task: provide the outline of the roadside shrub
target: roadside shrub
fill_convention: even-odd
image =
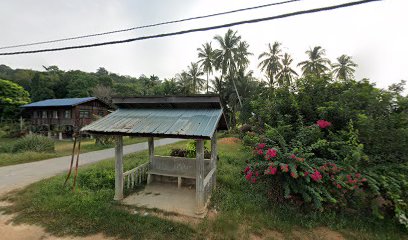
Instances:
[[[83,188],[87,188],[92,190],[97,191],[101,189],[114,189],[115,185],[115,173],[113,169],[90,169],[90,170],[82,172],[78,175],[78,185]]]
[[[368,189],[370,204],[373,214],[379,218],[382,219],[389,215],[394,216],[403,225],[408,229],[408,164],[393,164],[393,165],[373,167],[365,170],[365,175],[368,181]]]
[[[170,156],[180,157],[195,158],[196,156],[196,141],[191,141],[186,144],[186,148],[175,148],[171,149]],[[211,153],[207,146],[206,145],[207,141],[205,141],[204,144],[204,158],[209,159],[211,158]]]
[[[23,152],[27,151],[42,152],[54,152],[55,150],[54,142],[53,140],[41,135],[31,134],[30,134],[16,141],[16,142],[13,147],[13,152]]]
[[[313,125],[300,128],[292,139],[286,139],[283,129],[270,128],[265,131],[265,141],[257,144],[253,149],[253,155],[243,172],[246,180],[251,183],[264,183],[268,189],[268,195],[272,201],[281,203],[289,201],[296,205],[306,207],[310,205],[322,211],[326,208],[351,209],[367,212],[371,211],[376,216],[382,219],[386,217],[393,217],[408,229],[408,164],[379,165],[374,167],[366,168],[368,158],[363,151],[363,145],[358,142],[358,134],[350,120],[347,129],[331,132],[331,123],[320,119]]]

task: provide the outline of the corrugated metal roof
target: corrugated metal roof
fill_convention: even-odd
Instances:
[[[96,99],[95,97],[88,97],[84,98],[75,98],[55,99],[49,99],[32,103],[21,106],[21,107],[25,108],[36,107],[43,107],[62,106],[73,106]]]
[[[93,133],[110,134],[136,135],[141,136],[155,136],[189,138],[206,138],[208,139],[212,137],[217,128],[226,129],[226,124],[219,124],[220,120],[225,122],[223,115],[222,109],[149,109],[145,108],[141,109],[124,109],[119,109],[105,117],[94,122],[89,125],[82,128],[81,131]]]

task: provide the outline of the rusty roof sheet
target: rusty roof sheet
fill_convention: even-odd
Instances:
[[[210,139],[216,130],[225,130],[227,129],[225,120],[222,109],[164,109],[138,108],[134,109],[130,108],[120,108],[114,112],[82,128],[81,131],[90,133],[131,135],[142,136],[172,137],[185,138],[201,138]]]

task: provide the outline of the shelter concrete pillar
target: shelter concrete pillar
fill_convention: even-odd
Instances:
[[[217,170],[216,172],[217,164],[217,141],[216,134],[215,132],[211,139],[211,163],[210,161],[211,170],[214,169],[215,169],[212,179],[212,188],[215,188],[216,184],[216,176]]]
[[[58,132],[58,138],[59,140],[63,140],[62,133],[63,132]]]
[[[201,139],[197,140],[196,141],[196,193],[196,214],[200,214],[204,213],[205,209],[204,188],[204,180],[205,176],[204,163],[204,141]]]
[[[153,137],[149,137],[148,140],[149,159],[149,167],[152,164],[154,156],[154,139]],[[148,174],[147,180],[147,184],[150,184],[152,181],[152,175],[150,174]]]
[[[115,157],[115,193],[114,200],[122,200],[123,198],[123,188],[124,184],[123,175],[123,140],[122,136],[116,136]]]

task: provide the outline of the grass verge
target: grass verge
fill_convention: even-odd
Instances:
[[[245,165],[248,154],[239,143],[219,144],[220,161],[218,163],[217,182],[217,188],[212,197],[211,207],[217,210],[218,214],[212,214],[197,224],[173,221],[150,214],[148,216],[134,215],[126,208],[112,201],[114,193],[111,179],[114,171],[114,163],[112,159],[79,169],[79,186],[76,192],[72,193],[69,188],[61,188],[65,176],[58,176],[33,184],[21,191],[7,195],[2,199],[13,202],[13,206],[2,209],[10,213],[16,213],[14,221],[22,223],[38,224],[46,228],[48,232],[58,236],[68,235],[83,236],[101,233],[115,238],[148,239],[253,239],[261,238],[268,239],[328,239],[329,235],[338,234],[348,239],[408,239],[408,234],[398,225],[392,221],[381,221],[373,218],[369,215],[354,213],[326,211],[322,213],[309,210],[300,211],[289,205],[274,205],[267,198],[260,185],[251,185],[246,182],[240,173]],[[125,156],[125,170],[129,169],[147,161],[147,151]],[[184,147],[185,141],[165,147],[157,147],[157,154],[168,154],[171,147]]]
[[[25,152],[11,153],[12,146],[17,139],[0,138],[0,167],[5,166],[11,165],[31,162],[43,160],[51,158],[66,156],[72,154],[73,141],[69,140],[65,140],[61,141],[57,140],[55,142],[55,152],[50,153],[48,152],[33,152],[29,151]],[[114,147],[114,144],[110,145],[95,145],[95,139],[83,139],[81,142],[81,153],[83,153],[105,149]],[[124,145],[139,143],[147,141],[146,138],[136,138],[124,137]]]

